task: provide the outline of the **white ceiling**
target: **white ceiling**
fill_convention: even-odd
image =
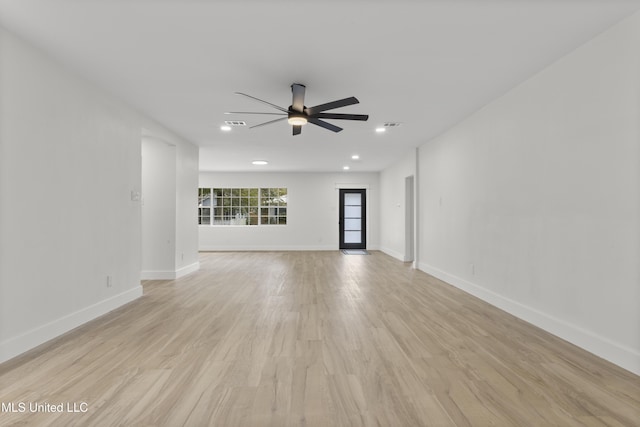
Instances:
[[[106,1],[0,0],[0,24],[48,52],[60,61],[200,147],[200,170],[241,171],[341,171],[346,164],[354,171],[378,171],[483,106],[639,8],[639,1],[589,0],[501,0],[450,1],[384,0],[355,1],[265,0],[178,1],[126,0]],[[233,93],[244,92],[287,108],[291,103],[290,85],[295,82],[307,85],[305,104],[310,106],[355,95],[361,103],[333,111],[371,115],[368,122],[332,121],[345,129],[337,134],[312,125],[304,126],[302,135],[293,137],[286,121],[254,129],[236,128],[228,134],[219,130],[225,119],[245,120],[250,126],[274,118],[269,116],[224,115],[226,111],[276,111]],[[387,120],[403,124],[381,135],[373,130]],[[251,166],[253,159],[268,159],[269,166]],[[362,157],[358,162],[349,158],[355,152]]]

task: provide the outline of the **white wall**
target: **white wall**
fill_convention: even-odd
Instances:
[[[200,226],[200,250],[337,250],[339,245],[338,226],[338,187],[367,188],[367,248],[376,250],[379,246],[379,218],[378,211],[379,189],[379,173],[222,173],[202,172],[199,183],[201,187],[243,187],[248,188],[271,187],[288,187],[287,226]]]
[[[640,124],[640,15],[633,16],[546,69],[419,150],[420,198],[420,268],[640,375]]]
[[[398,162],[381,172],[380,177],[380,219],[381,223],[380,234],[380,249],[386,253],[400,260],[405,261],[405,255],[406,251],[405,244],[405,216],[406,212],[405,185],[405,179],[411,176],[415,177],[416,169],[416,152],[412,151]]]
[[[179,146],[191,145],[69,72],[42,53],[0,28],[0,193],[0,363],[140,296],[141,250],[141,207],[139,201],[132,200],[131,193],[141,192],[141,129],[146,128]],[[193,243],[197,230],[194,217],[189,257],[197,258],[197,245]],[[197,179],[197,167],[190,175]],[[195,184],[191,191],[195,202]]]

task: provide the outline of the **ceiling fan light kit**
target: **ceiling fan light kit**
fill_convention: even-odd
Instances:
[[[293,113],[289,113],[288,118],[288,123],[295,126],[301,126],[307,124],[307,118],[302,115],[300,115]]]
[[[311,107],[304,106],[304,98],[306,89],[305,85],[295,83],[291,85],[292,93],[292,104],[287,109],[244,93],[238,92],[236,94],[244,96],[272,107],[280,111],[280,113],[240,112],[230,112],[225,114],[252,114],[281,115],[283,117],[249,127],[254,128],[278,122],[286,119],[292,127],[293,136],[301,134],[302,126],[310,123],[335,132],[339,132],[344,129],[334,125],[322,119],[339,120],[349,120],[364,121],[368,120],[368,115],[356,114],[324,113],[326,111],[360,103],[355,97],[350,97]]]

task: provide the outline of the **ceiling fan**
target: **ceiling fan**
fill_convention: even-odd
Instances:
[[[280,113],[246,112],[229,112],[224,114],[249,114],[278,115],[285,116],[280,118],[249,127],[254,128],[274,123],[286,119],[293,128],[293,136],[301,134],[302,126],[308,123],[311,123],[334,132],[339,132],[344,129],[334,125],[321,119],[353,120],[364,121],[368,120],[368,115],[354,114],[326,113],[326,111],[360,103],[355,97],[350,97],[311,107],[304,106],[304,99],[306,87],[303,84],[295,83],[291,85],[292,93],[292,104],[287,109],[244,93],[236,92],[236,94],[247,97],[270,106],[280,111]]]

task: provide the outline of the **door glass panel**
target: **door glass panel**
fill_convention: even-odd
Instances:
[[[358,219],[345,219],[344,222],[344,230],[347,231],[360,231],[361,229],[361,219],[357,218]]]
[[[345,231],[344,234],[344,243],[361,243],[361,231]]]
[[[344,209],[344,217],[347,218],[360,218],[361,216],[361,207],[359,206],[345,206]]]
[[[360,206],[361,204],[361,194],[357,193],[345,193],[344,196],[344,203],[345,205]]]

